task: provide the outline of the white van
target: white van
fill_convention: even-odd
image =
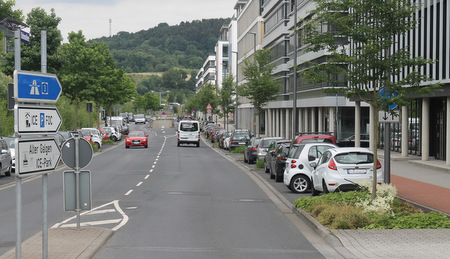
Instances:
[[[198,148],[200,145],[200,131],[199,122],[197,121],[186,120],[182,120],[178,123],[177,138],[177,145],[179,146],[184,143],[191,144],[195,144]]]

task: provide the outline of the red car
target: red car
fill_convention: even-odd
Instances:
[[[90,130],[86,129],[80,129],[78,130],[77,130],[81,135],[84,139],[91,143],[92,141],[91,134]]]
[[[99,132],[100,131],[102,138],[103,141],[108,140],[108,138],[106,130],[102,128],[98,128]]]
[[[125,147],[128,148],[132,146],[143,146],[146,148],[148,148],[148,135],[145,135],[144,131],[131,131],[128,136],[125,137]]]

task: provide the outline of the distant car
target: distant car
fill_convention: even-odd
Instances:
[[[135,124],[139,124],[140,123],[145,124],[146,122],[146,120],[144,114],[136,114],[134,118],[134,120]]]
[[[244,162],[247,163],[251,164],[256,162],[257,160],[257,148],[261,140],[262,139],[258,137],[254,137],[250,139],[249,144],[245,147],[244,152]]]
[[[82,137],[87,141],[90,143],[92,143],[91,135],[90,130],[86,129],[80,129],[76,131],[80,134],[81,138]]]
[[[277,147],[283,143],[288,144],[290,144],[291,140],[283,139],[279,139],[281,140],[276,140],[269,145],[267,152],[264,159],[264,165],[265,173],[269,173],[270,174],[271,169],[271,165],[275,159],[275,154]]]
[[[283,182],[292,192],[299,193],[303,193],[310,190],[311,182],[311,176],[314,169],[311,165],[311,163],[316,163],[325,150],[332,148],[336,148],[337,146],[332,144],[324,143],[308,143],[306,144],[297,144],[293,145],[289,152],[288,157],[286,161],[286,166],[284,172]]]
[[[338,146],[341,147],[355,147],[355,135],[352,135],[344,139],[338,141]],[[370,135],[368,134],[360,134],[360,147],[369,147],[370,141]]]
[[[82,128],[82,130],[89,130],[91,135],[91,141],[97,148],[101,148],[103,143],[101,134],[99,130],[95,128]]]
[[[8,143],[7,143],[5,139],[0,138],[0,175],[10,176],[12,172],[12,159],[11,154]]]
[[[296,144],[313,143],[318,143],[322,142],[327,143],[331,143],[336,145],[336,141],[334,136],[330,134],[320,133],[302,133],[297,135],[296,135],[292,141],[292,144]]]
[[[281,140],[283,138],[279,137],[266,137],[262,138],[257,147],[257,152],[256,150],[257,156],[257,160],[264,159],[269,147],[271,143],[277,140]]]
[[[231,132],[230,131],[225,131],[221,136],[220,135],[218,140],[219,146],[219,148],[225,149],[224,143],[225,139],[230,137],[231,136]]]
[[[358,186],[358,182],[372,181],[374,156],[373,152],[366,148],[356,148],[348,147],[346,148],[334,148],[326,150],[319,159],[317,164],[313,163],[311,165],[315,168],[312,173],[312,186],[311,191],[313,196],[317,195],[321,192],[326,193],[338,191],[346,191],[355,190]],[[383,183],[383,172],[382,167],[379,161],[377,161],[377,183],[379,184]]]
[[[281,143],[275,151],[274,155],[274,159],[272,160],[270,172],[270,177],[271,179],[275,179],[276,182],[282,182],[284,173],[285,165],[289,151],[290,147],[290,143]]]
[[[240,146],[247,146],[251,138],[249,131],[236,131],[234,132],[233,132],[230,138],[230,142],[229,149],[230,151]]]
[[[178,125],[177,134],[177,144],[178,148],[181,144],[195,144],[198,148],[200,145],[200,126],[198,121],[188,120],[181,120]]]
[[[225,136],[224,134],[223,141],[223,149],[228,150],[230,149],[230,139],[232,134],[233,133],[229,132],[228,133],[227,132]]]
[[[9,148],[11,156],[12,161],[11,166],[11,172],[15,172],[15,138],[10,137],[12,138],[7,137],[9,138],[3,138],[6,142]]]
[[[128,148],[134,146],[143,146],[144,148],[148,148],[148,135],[145,134],[144,131],[131,131],[127,137],[126,135],[125,142],[125,148]]]
[[[108,136],[106,130],[102,128],[97,129],[99,130],[102,138],[102,141],[108,140]]]
[[[122,139],[122,137],[121,133],[118,132],[115,128],[116,127],[105,127],[103,128],[107,131],[107,135],[109,131],[109,138],[114,141],[118,141]]]

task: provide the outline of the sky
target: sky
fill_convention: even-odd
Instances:
[[[234,6],[238,0],[16,0],[16,5],[12,8],[22,10],[25,17],[34,8],[41,7],[50,15],[52,7],[55,10],[56,16],[62,19],[58,27],[66,43],[68,34],[73,31],[75,32],[82,31],[87,40],[110,35],[110,25],[109,21],[111,18],[111,34],[114,35],[121,31],[129,32],[131,33],[149,29],[154,27],[161,23],[167,23],[170,25],[176,25],[182,22],[212,18],[231,18],[234,12]]]

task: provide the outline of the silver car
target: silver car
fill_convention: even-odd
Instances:
[[[3,139],[0,139],[0,175],[10,176],[12,172],[12,159],[11,154],[8,143],[7,143],[5,139],[1,138]]]

